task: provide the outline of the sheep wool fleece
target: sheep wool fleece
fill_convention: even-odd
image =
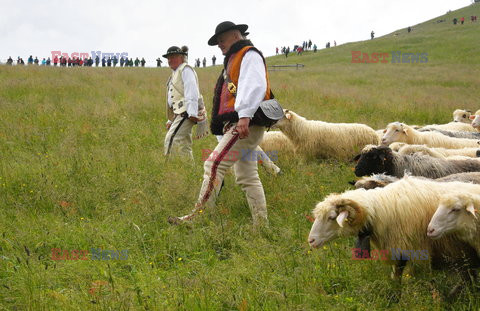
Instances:
[[[204,167],[204,179],[195,208],[192,215],[200,211],[204,208],[214,205],[226,171],[233,165],[236,178],[236,183],[240,185],[245,193],[252,216],[254,225],[264,224],[267,223],[267,214],[266,201],[263,187],[258,174],[257,157],[255,153],[255,149],[262,140],[264,132],[264,127],[254,125],[249,128],[250,132],[248,137],[240,140],[235,130],[236,123],[232,123],[210,156],[205,162]]]

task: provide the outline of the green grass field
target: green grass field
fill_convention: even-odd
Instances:
[[[215,209],[208,210],[191,225],[171,226],[165,221],[169,215],[183,215],[193,207],[202,179],[201,149],[215,147],[215,137],[194,142],[195,166],[173,161],[166,163],[163,154],[165,84],[171,70],[147,68],[56,68],[0,66],[0,310],[366,310],[392,309],[397,310],[472,310],[480,308],[480,293],[467,290],[451,301],[444,296],[459,279],[450,272],[434,272],[421,267],[406,272],[400,301],[394,302],[396,291],[389,278],[390,268],[380,262],[350,260],[353,239],[337,240],[318,250],[311,250],[306,240],[311,224],[308,217],[315,204],[331,192],[341,192],[350,188],[347,182],[354,179],[353,163],[330,160],[311,161],[279,154],[278,164],[284,172],[283,176],[273,177],[260,168],[261,177],[267,196],[270,230],[255,231],[251,225],[251,217],[244,195],[230,174]],[[417,124],[447,123],[456,108],[480,109],[480,23],[470,23],[469,15],[480,15],[478,3],[416,26],[411,34],[404,29],[378,39],[347,44],[298,56],[268,58],[269,65],[302,63],[307,66],[301,70],[270,72],[273,90],[282,105],[308,118],[334,122],[360,122],[377,129],[393,121]],[[428,63],[408,64],[351,64],[351,51],[428,53]],[[52,247],[67,250],[128,250],[127,260],[52,260]],[[210,109],[214,84],[221,68],[217,66],[198,70],[202,93]],[[468,17],[465,25],[452,25],[451,18],[462,16]]]

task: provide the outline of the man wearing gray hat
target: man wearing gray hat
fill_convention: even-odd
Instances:
[[[213,103],[211,126],[212,134],[220,135],[218,144],[213,152],[204,164],[204,178],[197,202],[191,214],[181,217],[170,217],[169,222],[175,224],[190,220],[205,208],[214,205],[226,171],[233,165],[237,182],[245,192],[252,215],[254,226],[263,225],[268,225],[266,201],[263,187],[258,174],[256,149],[263,137],[265,127],[257,124],[252,124],[251,120],[259,107],[261,102],[272,97],[265,61],[260,51],[256,49],[250,41],[245,39],[248,26],[243,24],[237,25],[228,21],[219,24],[216,28],[215,33],[208,42],[209,45],[217,45],[225,56],[224,63],[224,68],[216,84]]]
[[[187,63],[188,49],[185,45],[181,48],[172,45],[163,56],[168,59],[168,64],[173,71],[167,83],[167,89],[166,112],[168,119],[166,126],[168,131],[165,137],[164,146],[164,153],[167,157],[173,154],[178,154],[188,157],[193,161],[192,146],[192,128],[197,123],[196,139],[206,136],[208,132],[205,107],[204,108],[203,98],[200,94],[198,78],[194,70]]]

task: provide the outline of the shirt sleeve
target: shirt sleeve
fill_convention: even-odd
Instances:
[[[265,96],[267,86],[265,66],[262,57],[255,51],[248,51],[244,56],[241,63],[239,78],[235,103],[235,108],[240,118],[247,117],[252,118]]]
[[[197,83],[193,70],[189,67],[185,67],[182,73],[182,78],[184,85],[184,98],[187,109],[187,113],[189,117],[198,117],[198,102],[199,94],[198,90]]]

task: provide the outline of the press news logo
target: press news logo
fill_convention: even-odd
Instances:
[[[58,248],[51,248],[51,259],[56,261],[63,260],[128,260],[128,250],[109,250],[98,248],[91,248],[89,252],[89,250],[66,250]]]
[[[410,63],[428,63],[428,53],[403,53],[400,51],[394,51],[390,54],[391,53],[363,53],[360,51],[351,51],[352,57],[351,63],[399,63],[405,64]]]

